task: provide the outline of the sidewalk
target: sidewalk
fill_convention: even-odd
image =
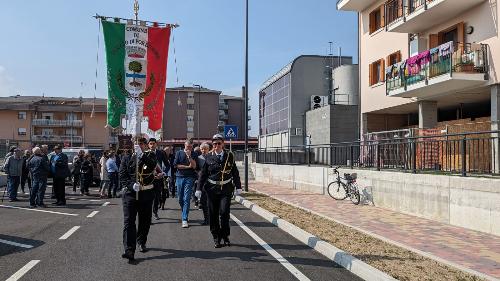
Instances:
[[[426,253],[429,256],[433,256],[466,268],[500,279],[500,237],[433,221],[372,206],[363,205],[355,206],[349,200],[341,201],[336,201],[328,196],[290,189],[260,182],[252,181],[249,184],[250,189],[266,194],[285,202],[298,206],[355,228],[378,235],[386,239]]]

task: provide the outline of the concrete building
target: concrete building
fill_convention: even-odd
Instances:
[[[237,126],[238,132],[237,139],[244,139],[244,123],[245,118],[244,99],[243,97],[239,97],[224,95],[219,95],[219,121],[218,125],[220,134],[224,132],[224,125],[232,125]],[[248,119],[251,120],[250,114]]]
[[[500,40],[498,35],[499,25],[498,16],[500,7],[484,0],[393,0],[389,1],[377,0],[340,0],[336,6],[340,10],[359,12],[359,51],[362,127],[362,134],[413,127],[424,129],[444,128],[448,123],[472,123],[476,120],[486,121],[490,123],[486,129],[498,129],[499,101],[499,80],[496,67],[500,62]],[[485,130],[484,126],[478,125],[476,130]],[[465,129],[455,128],[454,132],[459,132]]]
[[[306,133],[309,145],[317,145],[355,141],[359,139],[359,112],[358,101],[359,97],[358,78],[358,69],[357,65],[342,65],[332,70],[332,93],[329,105],[306,111]]]
[[[263,148],[292,146],[305,144],[305,139],[306,111],[310,110],[311,102],[311,96],[323,96],[330,97],[333,90],[332,87],[331,77],[333,69],[340,65],[352,64],[352,57],[343,57],[339,58],[330,56],[321,56],[305,55],[296,58],[281,70],[266,81],[262,86],[259,93],[259,147]]]
[[[16,145],[23,149],[27,149],[36,144],[47,144],[51,146],[58,144],[66,146],[107,147],[111,144],[116,142],[116,137],[105,127],[106,121],[106,99],[88,99],[53,97],[27,96],[13,96],[11,97],[0,97],[0,119],[3,123],[0,127],[0,147],[5,148],[11,145]],[[0,156],[4,152],[0,150]]]
[[[215,133],[223,131],[225,125],[234,125],[238,126],[238,139],[243,139],[244,111],[244,99],[240,97],[222,95],[220,91],[194,87],[179,87],[177,88],[167,88],[165,98],[163,128],[163,140],[168,143],[173,143],[182,142],[187,138],[193,139],[197,142],[210,140]]]

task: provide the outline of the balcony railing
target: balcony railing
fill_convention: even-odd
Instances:
[[[219,103],[219,109],[222,110],[228,110],[228,105],[224,103]]]
[[[60,135],[62,136],[54,135],[32,135],[32,140],[36,142],[70,142],[79,143],[83,142],[83,137],[81,136],[76,136]]]
[[[83,121],[81,120],[63,120],[43,119],[33,119],[32,121],[32,125],[35,126],[54,126],[65,127],[70,126],[75,127],[79,127],[83,126]]]
[[[427,85],[429,80],[442,75],[453,75],[453,73],[476,74],[485,74],[485,79],[487,78],[488,70],[488,46],[483,44],[459,43],[448,42],[437,47],[423,52],[404,61],[390,66],[386,68],[386,94],[390,96],[392,91],[403,89],[406,90],[406,87],[425,81]]]
[[[486,0],[400,0],[388,0],[384,6],[385,11],[385,24],[386,30],[393,32],[410,33],[419,33],[430,28],[436,24],[436,21],[444,22],[455,18],[460,14],[470,9]]]

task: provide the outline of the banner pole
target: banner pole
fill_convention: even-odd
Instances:
[[[139,145],[139,140],[141,132],[141,124],[140,111],[139,104],[136,99],[134,99],[136,104],[135,103],[136,109],[136,122],[135,126],[136,140],[136,145],[138,146],[139,150],[141,149]],[[138,15],[139,9],[139,5],[138,0],[134,0],[135,25],[138,26],[139,24]],[[136,184],[140,183],[139,182],[139,155],[136,151]],[[139,190],[137,190],[136,193],[136,200],[139,200]]]

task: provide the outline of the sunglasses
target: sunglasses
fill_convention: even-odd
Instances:
[[[214,142],[211,144],[216,145],[222,145],[222,142]]]

